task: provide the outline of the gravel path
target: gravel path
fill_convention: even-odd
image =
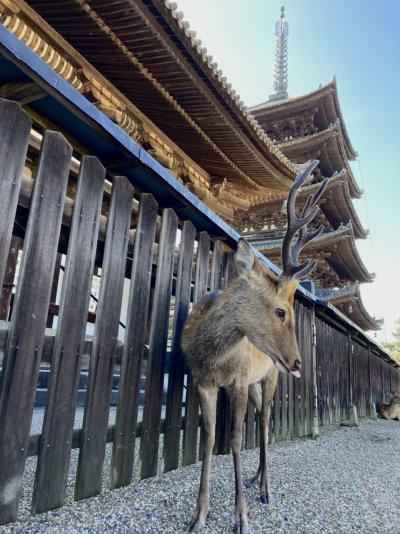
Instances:
[[[400,422],[379,420],[364,422],[357,428],[342,428],[324,433],[319,439],[276,444],[271,446],[269,459],[273,498],[271,505],[265,506],[258,501],[256,489],[246,489],[251,533],[296,533],[400,533],[400,512],[399,499],[400,477],[399,445],[400,441]],[[28,514],[30,497],[26,491],[21,503],[21,521],[0,531],[10,533],[134,533],[184,533],[195,504],[200,471],[200,463],[111,492],[106,490],[102,496],[76,503],[72,501],[73,478],[77,455],[74,450],[68,492],[68,504],[61,509],[33,517]],[[231,457],[215,457],[211,482],[211,499],[212,509],[208,522],[207,533],[230,533],[233,525],[234,488]],[[244,477],[249,478],[256,469],[258,460],[257,451],[245,451],[243,455]],[[28,459],[26,487],[30,486],[35,459]],[[108,448],[105,475],[106,480],[111,448]]]

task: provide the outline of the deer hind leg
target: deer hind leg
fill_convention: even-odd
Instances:
[[[260,501],[265,504],[269,503],[270,497],[269,480],[268,476],[267,461],[267,451],[269,435],[269,425],[271,404],[276,387],[278,376],[278,372],[274,367],[261,383],[261,409],[259,409],[259,401],[258,394],[255,398],[251,397],[252,400],[259,411],[260,431],[260,460],[258,469],[256,474],[251,481],[252,486],[257,482],[259,482],[260,490]]]
[[[205,388],[198,386],[198,391],[202,415],[202,422],[204,435],[203,452],[202,471],[196,510],[189,527],[189,532],[199,532],[204,529],[209,510],[209,478],[211,467],[212,454],[215,438],[216,409],[218,392],[218,388]]]
[[[236,385],[229,391],[230,395],[232,412],[231,446],[235,472],[235,489],[236,493],[235,500],[235,517],[234,534],[249,534],[249,530],[247,516],[247,508],[244,493],[240,453],[241,451],[243,424],[246,411],[248,395],[248,386]]]

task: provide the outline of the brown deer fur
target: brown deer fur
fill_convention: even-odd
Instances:
[[[242,534],[248,532],[247,514],[241,475],[240,456],[243,422],[249,397],[260,413],[261,444],[259,469],[253,480],[260,480],[260,499],[266,504],[269,494],[266,460],[270,406],[279,373],[277,369],[298,374],[301,361],[295,334],[295,320],[293,308],[294,296],[298,283],[296,279],[282,280],[258,262],[249,246],[244,240],[239,240],[236,262],[239,275],[227,289],[219,295],[206,295],[194,307],[186,322],[182,337],[182,347],[198,390],[202,412],[205,437],[204,442],[202,473],[197,507],[191,525],[191,531],[198,532],[203,528],[209,511],[209,476],[215,433],[216,407],[218,388],[225,387],[230,397],[233,416],[231,436],[231,444],[234,462],[236,494],[235,531]],[[284,318],[277,315],[277,310],[284,311]]]
[[[380,416],[385,419],[395,419],[400,420],[400,393],[395,393],[390,403],[387,404],[383,403],[380,410]]]

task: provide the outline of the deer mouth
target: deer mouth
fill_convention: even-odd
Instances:
[[[275,359],[275,365],[279,371],[288,373],[297,378],[301,378],[301,374],[299,370],[298,369],[294,370],[289,369],[289,367],[275,354],[274,353]]]

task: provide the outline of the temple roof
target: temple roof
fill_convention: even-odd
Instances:
[[[69,0],[62,2],[32,0],[28,3],[85,58],[113,84],[199,165],[213,177],[226,178],[241,188],[260,190],[264,187],[286,191],[292,183],[297,169],[272,142],[250,114],[205,49],[179,13],[175,11],[174,4],[161,0],[116,0],[112,2],[94,0],[90,2]]]
[[[339,103],[336,80],[334,77],[330,82],[309,93],[299,96],[276,101],[268,101],[249,108],[249,110],[257,119],[261,123],[266,121],[270,122],[289,117],[292,115],[312,109],[315,109],[315,113],[314,122],[319,130],[324,130],[331,124],[339,120],[341,126],[347,158],[353,160],[357,157],[357,153],[352,146],[345,126]]]
[[[374,278],[374,274],[368,272],[361,259],[356,248],[352,224],[348,223],[331,232],[323,233],[311,242],[306,245],[299,257],[305,257],[312,252],[311,258],[316,256],[318,262],[325,261],[338,275],[340,280],[347,281],[371,282]],[[270,259],[274,261],[279,261],[281,254],[283,236],[279,238],[258,240],[259,239],[247,237],[253,245]]]
[[[347,171],[343,170],[332,177],[326,190],[323,197],[323,201],[320,208],[334,228],[338,227],[342,224],[352,223],[352,224],[355,239],[365,239],[368,235],[369,231],[364,228],[354,207],[349,190],[349,182],[347,176]],[[320,184],[315,184],[313,188],[317,189]]]
[[[338,228],[341,224],[345,224],[351,222],[353,226],[354,237],[363,239],[367,237],[368,231],[363,226],[354,207],[349,190],[346,170],[342,170],[340,173],[336,173],[331,177],[319,203],[322,211],[329,222],[333,229]],[[281,212],[286,196],[280,198],[271,200],[270,198],[260,198],[255,202],[251,206],[248,210],[237,210],[234,215],[238,220],[243,219],[256,222],[259,219],[266,216],[272,217],[276,214]],[[297,206],[302,207],[308,196],[320,187],[320,183],[315,183],[301,188],[297,195]]]
[[[317,288],[315,292],[318,298],[328,301],[333,304],[343,313],[364,330],[379,330],[381,327],[382,321],[371,316],[366,309],[363,304],[358,283],[354,283],[341,288],[325,289]]]
[[[350,193],[353,198],[360,198],[362,194],[351,170],[346,153],[344,144],[344,140],[340,123],[338,118],[335,123],[329,125],[326,129],[307,136],[291,139],[283,142],[279,144],[280,149],[292,160],[296,161],[296,163],[303,163],[310,159],[316,158],[320,160],[319,167],[324,176],[329,176],[344,169],[346,170]]]

